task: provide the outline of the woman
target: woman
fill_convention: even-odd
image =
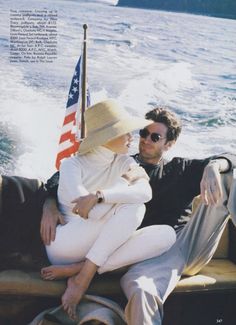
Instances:
[[[87,136],[81,144],[77,156],[65,159],[61,165],[58,193],[58,198],[60,209],[64,216],[67,225],[58,225],[56,233],[56,240],[46,247],[49,260],[53,265],[42,270],[42,275],[44,279],[50,280],[61,277],[69,277],[67,288],[62,298],[62,305],[72,319],[76,317],[76,307],[89,285],[96,271],[102,273],[111,270],[162,254],[171,247],[175,240],[175,231],[167,225],[149,227],[136,231],[142,221],[145,210],[144,203],[151,199],[151,190],[146,173],[133,159],[127,155],[131,140],[130,132],[148,125],[152,122],[143,119],[130,116],[112,100],[107,100],[99,103],[87,109],[85,113],[85,119],[87,130]]]

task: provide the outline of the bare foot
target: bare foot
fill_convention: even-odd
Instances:
[[[52,265],[41,269],[41,275],[44,280],[51,280],[67,278],[79,273],[83,266],[84,262],[80,262],[76,263],[67,265]]]
[[[64,309],[68,314],[71,319],[76,320],[77,316],[76,315],[76,307],[79,303],[87,289],[93,277],[96,272],[98,267],[94,263],[89,260],[86,260],[82,267],[80,272],[75,276],[69,278],[67,284],[67,288],[65,292],[62,297],[62,304]]]
[[[69,277],[67,284],[67,288],[65,292],[62,297],[62,304],[64,309],[68,314],[71,319],[76,320],[77,316],[76,315],[76,308],[82,298],[84,294],[87,289],[87,286],[84,286],[79,283],[76,282],[75,277],[71,277],[70,279]]]

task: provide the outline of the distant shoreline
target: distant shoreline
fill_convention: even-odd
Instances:
[[[201,2],[198,8],[196,5],[194,10],[191,6],[191,0],[188,0],[189,6],[183,6],[179,8],[172,4],[167,0],[163,5],[163,1],[157,0],[119,0],[116,6],[123,7],[135,8],[140,9],[146,9],[164,11],[169,12],[184,13],[189,14],[200,15],[210,17],[229,19],[236,20],[236,4],[233,4],[233,1],[228,0],[227,2],[230,3],[232,8],[226,6],[225,10],[228,12],[220,12],[214,11],[214,7],[211,7],[211,0],[204,0],[209,5],[204,8],[206,10],[201,10]]]

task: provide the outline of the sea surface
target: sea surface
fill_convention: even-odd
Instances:
[[[61,126],[70,83],[74,68],[80,54],[84,23],[88,23],[88,73],[89,85],[93,103],[109,97],[115,98],[134,116],[143,116],[145,112],[158,105],[169,106],[183,121],[183,131],[175,147],[168,153],[168,157],[181,156],[198,158],[227,151],[236,153],[236,21],[232,20],[186,14],[149,10],[116,7],[111,0],[98,1],[42,0],[0,1],[0,173],[15,174],[30,177],[38,177],[44,180],[56,170],[54,166]],[[58,10],[58,58],[54,63],[48,64],[17,64],[9,62],[9,9],[45,9]],[[135,133],[131,151],[136,152],[138,137]]]

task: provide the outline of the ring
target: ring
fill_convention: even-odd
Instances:
[[[75,212],[75,214],[79,214],[79,209],[76,209]]]

